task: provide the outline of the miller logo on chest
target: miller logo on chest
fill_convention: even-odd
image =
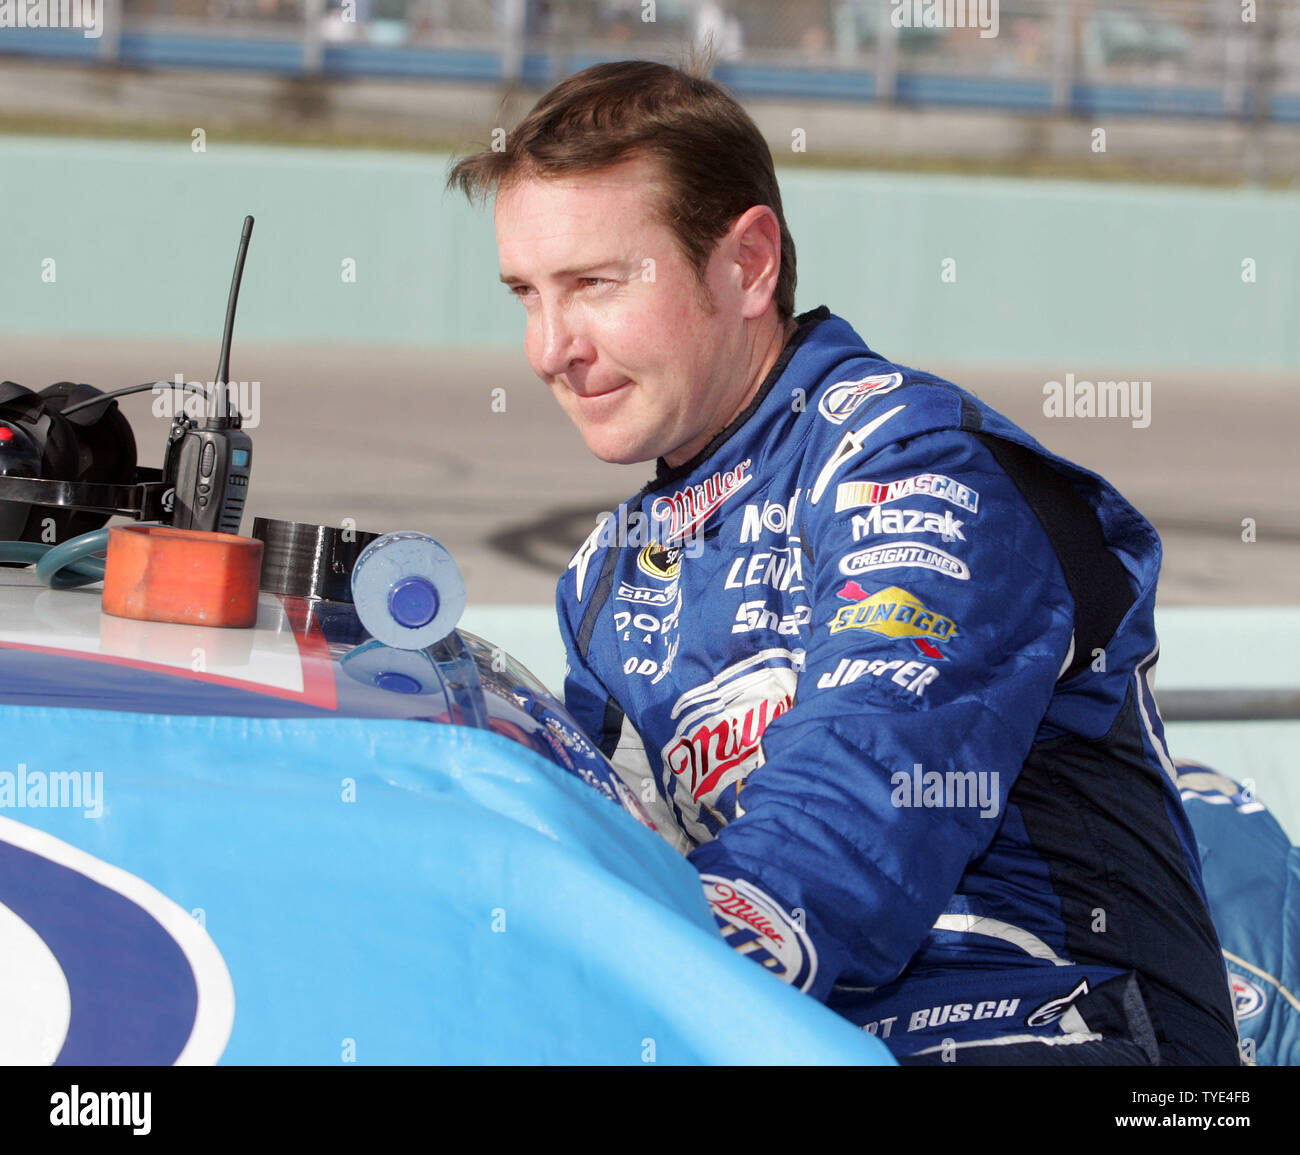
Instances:
[[[753,479],[751,470],[752,460],[746,459],[730,470],[716,472],[702,482],[680,489],[671,495],[657,498],[652,505],[652,516],[665,527],[661,537],[665,543],[678,542],[697,531],[724,503]]]

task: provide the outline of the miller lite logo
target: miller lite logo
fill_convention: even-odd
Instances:
[[[702,874],[701,883],[720,932],[729,946],[797,989],[805,991],[811,986],[817,971],[817,955],[803,924],[801,910],[788,914],[767,894],[749,881]]]
[[[710,840],[728,821],[744,813],[738,799],[746,777],[764,762],[761,741],[766,728],[793,704],[797,680],[793,651],[772,647],[724,670],[714,679],[684,693],[674,706],[670,717],[677,721],[676,731],[661,750],[665,792],[682,816],[683,829],[698,843]]]
[[[730,470],[717,472],[700,483],[688,486],[669,496],[657,498],[652,506],[652,517],[666,525],[661,538],[666,543],[677,543],[695,532],[729,499],[752,480],[751,459],[746,459]]]

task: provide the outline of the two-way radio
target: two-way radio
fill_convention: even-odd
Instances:
[[[229,358],[239,287],[255,218],[245,217],[229,296],[225,326],[216,375],[207,403],[205,423],[201,428],[179,408],[172,426],[163,467],[164,478],[169,482],[173,493],[172,526],[179,528],[237,534],[245,505],[251,469],[251,438],[241,430],[242,417],[229,392]]]

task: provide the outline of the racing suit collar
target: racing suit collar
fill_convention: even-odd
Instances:
[[[677,467],[669,466],[663,458],[656,459],[656,476],[643,492],[658,488],[689,476],[741,429],[757,411],[782,375],[795,351],[821,322],[831,319],[832,315],[828,307],[824,305],[799,315],[795,319],[798,326],[787,342],[750,403],[729,425],[720,432],[694,457]]]

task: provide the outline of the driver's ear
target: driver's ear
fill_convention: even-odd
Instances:
[[[736,246],[737,260],[740,270],[740,290],[745,298],[744,316],[749,319],[761,316],[766,312],[775,294],[781,266],[781,248],[780,227],[775,214],[767,205],[753,206],[737,219],[728,234]]]

